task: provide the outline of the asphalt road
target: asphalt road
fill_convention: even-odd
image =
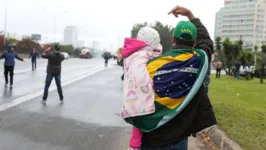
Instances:
[[[72,59],[64,61],[62,76],[65,102],[62,106],[59,102],[59,98],[53,82],[46,106],[40,103],[44,85],[46,60],[39,60],[38,69],[34,72],[31,71],[31,64],[17,63],[15,74],[14,89],[10,90],[3,87],[2,89],[3,93],[0,98],[0,150],[126,150],[128,147],[128,142],[131,130],[131,126],[125,123],[119,115],[122,95],[122,82],[120,78],[122,71],[121,67],[115,65],[114,61],[110,64],[108,68],[104,68],[102,59],[83,60],[77,59]],[[194,150],[207,149],[197,138],[189,138],[189,150]],[[0,75],[1,78],[0,85],[4,83],[3,75]],[[1,67],[0,71],[4,71]]]

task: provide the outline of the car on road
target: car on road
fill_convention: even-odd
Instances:
[[[70,58],[69,54],[65,52],[61,52],[61,54],[63,54],[65,59],[69,59]]]

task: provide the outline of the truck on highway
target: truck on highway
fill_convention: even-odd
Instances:
[[[79,53],[79,58],[90,59],[92,58],[92,52],[91,54],[92,51],[88,48],[82,48],[80,54]]]

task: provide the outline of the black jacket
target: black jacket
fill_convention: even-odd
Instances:
[[[211,104],[208,96],[203,85],[202,85],[198,92],[192,100],[186,107],[183,111],[180,112],[177,116],[167,123],[161,127],[153,131],[148,133],[144,133],[142,139],[142,147],[158,148],[177,143],[187,137],[203,129],[211,126],[217,124]],[[196,26],[197,30],[197,39],[196,48],[204,50],[208,56],[210,62],[213,51],[213,42],[210,38],[209,33],[199,19],[193,19],[191,22]]]
[[[29,56],[29,59],[30,57],[32,61],[36,61],[37,58],[39,58],[39,56],[38,52],[31,52]]]
[[[54,75],[62,74],[61,73],[61,63],[64,59],[64,55],[57,51],[53,51],[53,52],[44,53],[42,54],[42,58],[48,59],[47,72],[48,73]]]

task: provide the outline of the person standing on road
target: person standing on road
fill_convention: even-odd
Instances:
[[[183,110],[162,126],[150,132],[143,132],[142,139],[142,146],[141,150],[188,150],[188,136],[193,135],[201,130],[211,126],[217,124],[213,109],[211,104],[207,93],[203,83],[202,83],[199,88],[196,94],[192,98],[190,102],[185,106]],[[209,62],[211,62],[211,56],[213,52],[213,42],[210,37],[208,31],[198,18],[195,18],[192,12],[186,8],[177,6],[168,13],[172,14],[177,17],[180,15],[185,16],[190,20],[186,22],[180,22],[175,29],[173,40],[174,47],[171,51],[176,52],[181,51],[185,49],[194,49],[194,48],[203,50],[206,54],[208,58]],[[157,84],[159,84],[164,82],[162,78]],[[206,67],[210,65],[205,65],[205,71],[207,72]]]
[[[222,67],[222,62],[220,61],[219,60],[216,64],[216,78],[220,78],[221,71]]]
[[[46,78],[44,91],[42,103],[45,104],[46,104],[46,102],[48,95],[49,88],[53,78],[55,78],[55,80],[59,96],[61,103],[63,103],[63,98],[64,100],[61,84],[61,64],[64,59],[64,55],[60,53],[60,47],[59,45],[55,45],[53,49],[55,50],[51,51],[51,48],[46,49],[42,55],[42,58],[48,59],[47,72]]]
[[[103,57],[105,61],[105,67],[108,67],[108,62],[111,57],[112,57],[110,53],[108,52],[104,52]]]
[[[39,58],[39,55],[35,48],[32,49],[34,50],[30,53],[29,58],[31,58],[32,66],[32,71],[36,70],[37,66],[37,58]]]
[[[5,59],[4,66],[5,85],[5,87],[7,87],[9,82],[8,81],[8,73],[10,77],[10,87],[12,90],[13,86],[13,80],[14,72],[15,62],[15,58],[21,61],[24,61],[24,59],[18,56],[15,50],[15,45],[11,44],[9,46],[8,44],[8,49],[6,52],[5,50],[3,54],[2,54],[0,59]]]

